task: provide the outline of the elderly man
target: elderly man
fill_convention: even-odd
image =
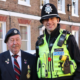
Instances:
[[[18,29],[13,28],[9,30],[6,35],[5,38],[4,42],[6,43],[9,50],[4,52],[0,54],[0,80],[36,80],[36,60],[35,56],[32,55],[26,52],[25,52],[19,48],[21,48],[21,38],[20,33]]]

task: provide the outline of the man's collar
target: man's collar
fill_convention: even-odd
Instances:
[[[19,55],[21,58],[21,50],[20,50],[17,55]],[[10,56],[14,55],[9,49],[10,55]]]

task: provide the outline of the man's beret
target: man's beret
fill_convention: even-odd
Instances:
[[[10,29],[7,33],[5,37],[4,41],[6,44],[10,36],[13,36],[19,34],[20,36],[20,33],[18,29],[14,28]]]

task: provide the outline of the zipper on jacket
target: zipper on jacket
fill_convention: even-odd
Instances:
[[[50,73],[50,62],[48,60],[48,70]],[[49,34],[48,44],[48,48],[49,48],[50,36]],[[49,50],[48,57],[49,59],[50,56],[50,52]]]
[[[52,36],[49,35],[48,43],[48,47],[49,47],[50,37]]]
[[[52,78],[52,74],[51,63],[53,61],[49,61],[51,62],[48,62],[48,72],[49,70],[51,74],[51,78]],[[48,57],[52,58],[50,57],[52,56],[53,57],[51,54],[51,52],[49,48],[49,53]],[[49,47],[50,37],[51,37],[49,34],[48,45],[48,49]],[[50,63],[50,64],[49,65],[49,63]]]

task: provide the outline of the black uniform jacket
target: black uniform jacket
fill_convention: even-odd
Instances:
[[[36,80],[36,60],[35,56],[32,55],[21,50],[21,57],[22,63],[21,61],[22,67],[20,80]],[[0,80],[16,80],[14,73],[14,72],[11,59],[9,51],[7,51],[0,54]],[[30,78],[27,78],[28,68],[27,66],[29,65],[30,67]],[[25,63],[25,61],[26,61],[26,62]]]
[[[67,41],[67,48],[69,51],[71,58],[75,60],[77,64],[77,68],[76,71],[73,76],[69,77],[63,77],[55,79],[39,79],[42,80],[80,80],[80,53],[79,48],[73,35],[70,35]],[[60,24],[59,23],[57,27],[51,34],[51,35],[48,34],[47,30],[45,28],[46,40],[48,43],[49,36],[50,36],[49,45],[50,44],[54,44],[54,43],[56,39],[60,33],[59,32],[60,28]],[[38,59],[39,55],[37,54],[39,54],[38,45],[38,40],[36,43],[36,55]],[[49,47],[50,52],[52,47],[50,46],[49,46]],[[67,33],[69,33],[68,30]],[[55,64],[55,63],[54,62],[54,64]]]

